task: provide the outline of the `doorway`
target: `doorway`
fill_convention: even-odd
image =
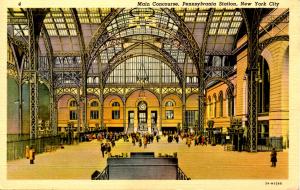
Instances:
[[[134,111],[128,111],[128,126],[127,133],[133,133],[134,131]]]
[[[138,131],[144,131],[144,132],[148,131],[147,122],[147,106],[146,102],[142,101],[140,103],[139,101],[138,108]]]
[[[152,132],[157,133],[158,132],[157,125],[157,111],[151,111],[151,128]]]

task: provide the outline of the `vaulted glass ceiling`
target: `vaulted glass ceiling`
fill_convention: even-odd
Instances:
[[[175,34],[178,28],[170,18],[160,9],[125,9],[113,22],[109,27],[107,31],[118,31],[117,27],[123,28],[127,27],[129,28],[119,33],[117,37],[122,37],[125,35],[132,35],[144,33],[147,27],[147,33],[168,38],[170,35]],[[55,45],[54,48],[54,52],[66,51],[80,51],[76,37],[77,35],[71,9],[67,8],[51,8],[44,21],[45,26]],[[208,51],[230,51],[234,42],[234,37],[238,32],[242,22],[242,18],[240,12],[236,9],[216,9],[214,12],[212,22],[210,25]],[[114,9],[108,8],[77,8],[76,11],[77,11],[83,34],[86,46],[101,23],[105,18]],[[193,34],[198,44],[202,44],[203,32],[211,9],[189,8],[176,8],[174,10],[178,16],[182,19]],[[26,14],[26,9],[14,8],[12,9],[8,9],[8,24],[13,27],[13,34],[16,36],[22,36],[26,39],[28,32]],[[157,24],[166,29],[170,29],[168,33],[160,29],[159,31]],[[62,44],[68,43],[72,43],[72,45],[66,47]]]
[[[172,69],[178,77],[184,74],[192,77],[197,75],[196,65],[184,45],[187,39],[182,36],[182,30],[168,14],[164,9],[140,8],[134,8],[132,9],[124,9],[110,22],[105,31],[107,39],[97,52],[98,56],[89,67],[89,76],[97,76],[99,72],[105,72],[111,68],[111,65],[118,66],[117,59],[121,60],[126,57],[134,55],[145,56],[153,56],[165,61],[170,62],[173,67]],[[102,23],[114,9],[108,8],[78,8],[74,9],[66,8],[51,8],[44,19],[43,23],[49,35],[55,57],[63,56],[55,60],[73,60],[72,57],[80,57],[80,45],[78,35],[83,37],[85,47],[88,51],[90,41]],[[217,9],[213,11],[210,9],[188,8],[177,8],[171,10],[183,20],[197,42],[200,48],[202,44],[204,31],[209,27],[209,35],[207,41],[207,54],[215,52],[224,52],[230,54],[234,47],[235,39],[240,27],[242,23],[242,18],[240,12],[236,9]],[[11,35],[26,41],[28,37],[27,16],[26,9],[13,8],[8,10],[8,31]],[[46,56],[46,50],[43,37],[39,41],[39,48],[42,56]],[[74,13],[77,14],[81,30],[81,34],[77,33]],[[58,71],[62,68],[67,68],[67,66],[58,66],[63,61],[57,61],[54,68]],[[207,24],[209,14],[213,14],[211,23]],[[80,67],[80,63],[73,62],[78,66],[75,67],[76,72]]]

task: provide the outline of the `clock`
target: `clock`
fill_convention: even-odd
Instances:
[[[143,102],[142,101],[139,105],[139,110],[146,110],[146,104]]]

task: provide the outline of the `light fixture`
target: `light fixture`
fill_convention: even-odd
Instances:
[[[137,83],[141,84],[143,88],[143,86],[144,84],[149,82],[149,77],[147,71],[145,67],[144,53],[144,49],[143,44],[144,44],[143,40],[143,36],[142,34],[142,39],[141,58],[140,66],[136,77],[137,81]]]
[[[139,94],[139,98],[142,99],[146,98],[145,97],[144,85],[149,82],[149,77],[147,71],[145,67],[144,52],[143,47],[144,49],[143,45],[144,43],[143,38],[143,34],[142,37],[142,46],[141,50],[142,50],[141,56],[141,60],[139,69],[136,77],[138,85],[139,84],[141,84],[141,90]]]

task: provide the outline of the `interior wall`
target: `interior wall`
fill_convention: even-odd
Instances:
[[[18,124],[19,120],[18,111],[18,90],[18,86],[16,82],[12,77],[8,77],[7,80],[7,95],[8,93],[7,100],[7,134],[19,134],[20,132],[20,130]]]

